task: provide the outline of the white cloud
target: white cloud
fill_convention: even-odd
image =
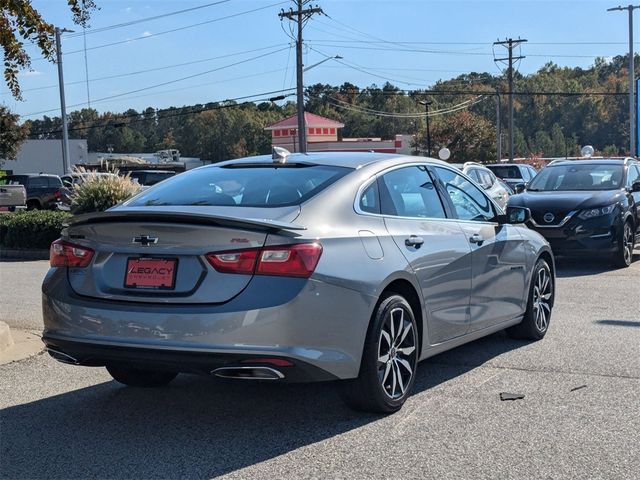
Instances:
[[[142,35],[144,37],[148,37],[153,35],[152,33],[148,31],[144,31]]]
[[[126,13],[130,13],[132,11],[132,7],[127,7],[122,10]]]

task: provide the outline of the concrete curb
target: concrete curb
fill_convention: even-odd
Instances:
[[[43,350],[44,346],[40,337],[35,331],[14,330],[10,333],[13,339],[13,344],[6,348],[0,348],[0,365],[2,365],[22,360],[38,354]]]
[[[49,259],[49,250],[33,249],[12,249],[0,248],[0,260],[10,259],[21,260],[45,260]]]
[[[0,354],[6,350],[14,344],[8,324],[0,321]]]

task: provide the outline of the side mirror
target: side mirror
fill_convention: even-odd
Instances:
[[[515,193],[518,194],[524,192],[526,189],[526,183],[519,183],[515,185]]]
[[[531,213],[530,209],[525,207],[511,206],[507,206],[506,210],[506,214],[504,216],[505,223],[510,224],[522,224],[528,222],[531,218]]]
[[[631,192],[640,192],[640,179],[639,181],[635,181],[632,185],[631,190]]]

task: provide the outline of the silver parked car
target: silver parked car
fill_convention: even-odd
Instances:
[[[506,207],[511,192],[505,186],[488,167],[479,163],[470,161],[463,164],[450,164],[462,171],[484,189],[487,194],[503,209]]]
[[[513,207],[504,215],[492,200],[465,175],[441,161],[426,158],[370,153],[279,154],[223,162],[195,169],[162,182],[105,213],[77,216],[51,248],[51,266],[43,285],[44,340],[53,358],[78,365],[105,366],[116,381],[133,386],[159,386],[169,382],[180,372],[212,374],[220,377],[282,381],[339,380],[344,399],[353,407],[374,412],[394,412],[402,406],[414,383],[418,361],[505,328],[514,337],[539,340],[547,333],[555,294],[554,258],[543,237],[521,225],[531,217],[527,208]]]

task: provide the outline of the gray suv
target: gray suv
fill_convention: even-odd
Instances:
[[[419,361],[502,329],[515,337],[539,341],[548,330],[555,293],[554,258],[546,240],[522,224],[531,218],[527,208],[509,208],[506,214],[467,176],[444,162],[417,157],[367,153],[280,154],[240,159],[194,169],[164,181],[105,213],[76,216],[51,248],[51,268],[43,282],[44,341],[52,357],[73,365],[104,366],[117,381],[135,387],[157,387],[168,383],[181,371],[222,377],[280,382],[338,380],[346,402],[357,409],[378,412],[398,411],[413,388]]]

